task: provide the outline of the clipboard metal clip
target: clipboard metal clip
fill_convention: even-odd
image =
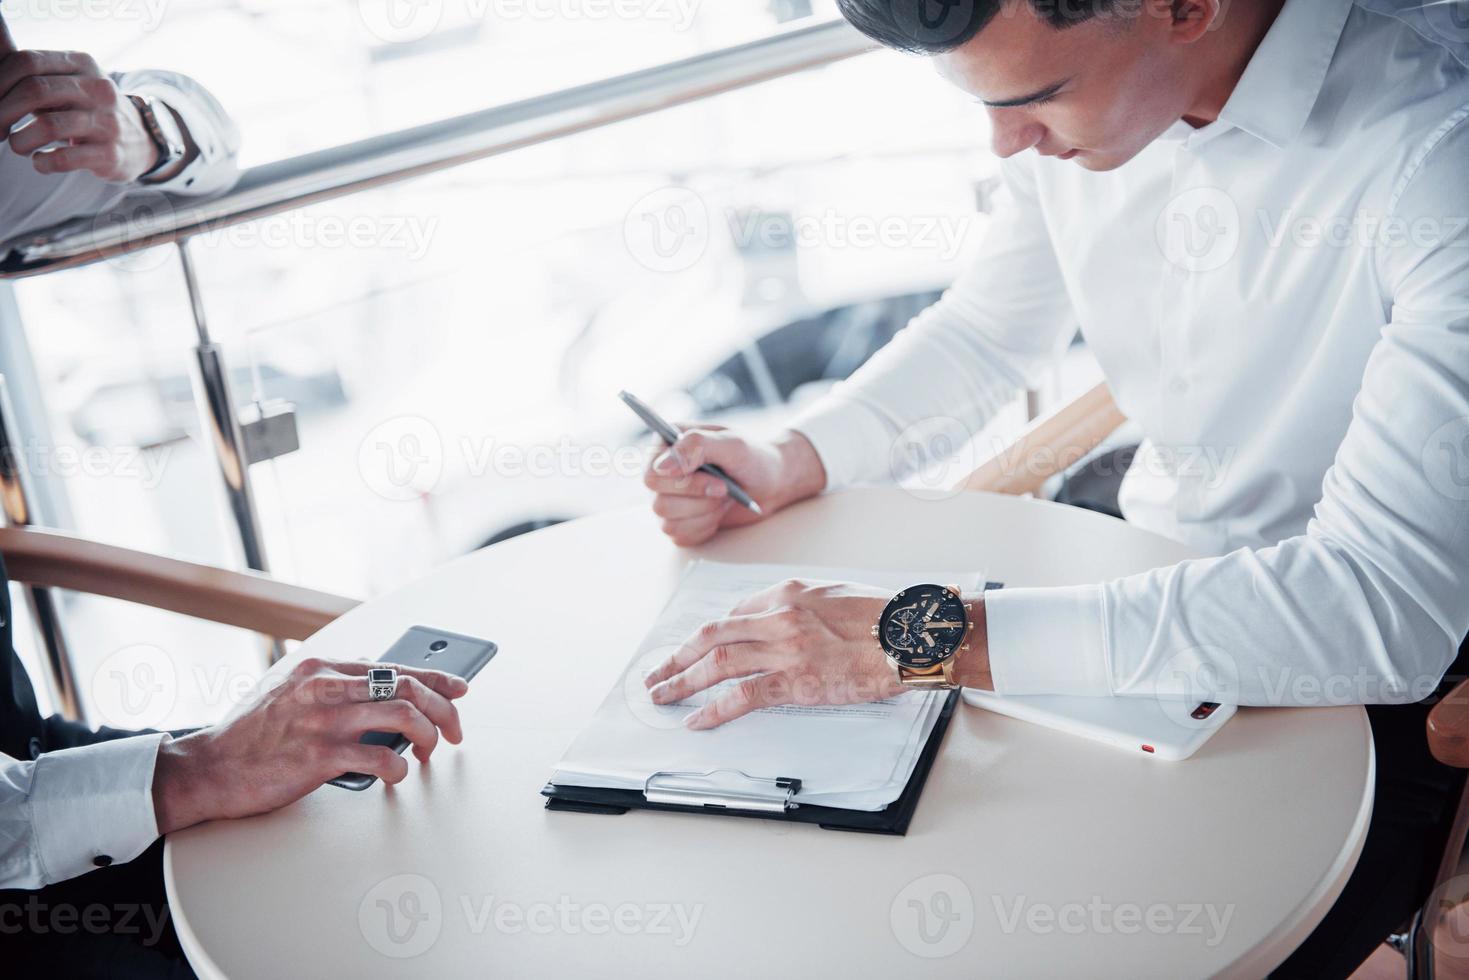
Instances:
[[[783,812],[800,806],[792,799],[801,789],[801,780],[787,777],[764,778],[751,776],[739,770],[724,769],[705,772],[657,772],[646,778],[643,797],[650,803],[746,810],[764,812]]]

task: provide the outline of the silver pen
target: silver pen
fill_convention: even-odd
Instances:
[[[631,393],[624,390],[618,394],[621,399],[647,426],[670,446],[674,444],[680,436],[679,431],[655,413],[652,409]],[[699,467],[699,471],[704,472],[722,481],[727,487],[731,498],[758,516],[763,516],[763,512],[756,501],[734,480],[718,466],[713,464],[705,464]]]

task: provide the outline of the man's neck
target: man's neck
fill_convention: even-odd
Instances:
[[[1213,31],[1212,43],[1207,48],[1211,66],[1204,84],[1198,93],[1191,108],[1181,118],[1191,126],[1199,128],[1216,120],[1262,41],[1284,5],[1285,0],[1227,0],[1220,12],[1221,25]]]

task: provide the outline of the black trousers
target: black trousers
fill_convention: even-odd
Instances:
[[[37,890],[0,890],[0,963],[7,978],[161,978],[165,980],[190,980],[195,977],[180,948],[166,897],[162,871],[163,840],[158,841],[134,861],[101,869]]]
[[[1428,750],[1425,721],[1434,702],[1469,674],[1469,643],[1467,639],[1434,696],[1412,705],[1373,705],[1366,707],[1376,752],[1376,779],[1372,817],[1361,856],[1341,895],[1323,920],[1289,958],[1270,975],[1277,980],[1329,980],[1348,977],[1389,934],[1406,924],[1430,893],[1466,773],[1435,761]],[[1136,447],[1104,455],[1064,483],[1056,500],[1121,518],[1116,492]]]

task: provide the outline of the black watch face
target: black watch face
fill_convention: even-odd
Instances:
[[[967,628],[967,614],[961,599],[940,585],[920,585],[910,587],[901,592],[888,604],[879,621],[879,637],[884,650],[904,667],[917,670],[932,668],[951,658],[964,641]]]

